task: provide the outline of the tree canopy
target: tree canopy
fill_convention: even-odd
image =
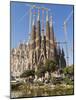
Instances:
[[[35,71],[33,70],[27,70],[23,72],[20,77],[25,77],[34,76],[35,75]]]
[[[64,74],[68,74],[73,75],[74,73],[73,65],[72,65],[70,66],[69,66],[63,69],[64,73]]]

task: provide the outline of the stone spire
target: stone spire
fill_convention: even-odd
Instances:
[[[50,30],[49,21],[48,15],[48,11],[47,10],[46,21],[46,39],[48,47],[49,47],[50,34]]]
[[[50,18],[50,38],[51,42],[54,42],[54,33],[53,26],[52,15]]]
[[[55,55],[56,49],[55,51],[56,47],[56,46],[54,34],[53,26],[52,15],[50,18],[50,24],[49,22],[50,26],[49,24],[50,30],[50,36],[49,34],[50,40],[50,52],[51,56],[50,56],[54,61],[55,59]]]
[[[38,8],[38,14],[37,21],[36,34],[36,49],[40,48],[40,43],[41,39],[40,32],[41,34],[40,30],[41,32],[40,27],[40,10]]]
[[[46,21],[46,40],[48,40],[49,42],[50,38],[50,30],[49,21],[48,12],[47,10]]]
[[[35,44],[36,32],[35,19],[35,15],[33,15],[32,27],[31,38],[31,49],[35,49]]]
[[[41,34],[42,36],[41,37],[42,37],[42,42],[44,41],[44,10],[42,11],[42,34]],[[42,43],[43,44],[43,43]]]
[[[48,60],[50,56],[49,57],[50,51],[50,32],[49,19],[48,12],[47,10],[46,21],[46,56]]]
[[[45,63],[46,55],[46,49],[45,44],[45,40],[44,36],[45,38],[44,33],[44,8],[42,11],[42,25],[41,38],[41,48],[40,53],[39,62],[41,62]]]
[[[48,11],[47,10],[46,21],[49,21]]]
[[[61,66],[62,68],[66,67],[66,62],[64,50],[62,47],[61,54]]]
[[[38,16],[37,21],[41,20],[40,19],[40,9],[38,9]]]

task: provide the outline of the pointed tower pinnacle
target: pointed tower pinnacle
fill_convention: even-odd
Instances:
[[[33,20],[32,25],[35,25],[35,11],[33,14]]]
[[[50,37],[49,35],[50,39],[50,53],[52,54],[51,57],[52,58],[54,59],[52,60],[56,59],[57,61],[57,56],[56,58],[57,54],[57,49],[56,51],[57,47],[56,40],[55,40],[53,27],[53,23],[52,16],[50,16],[50,24],[49,22],[50,26],[49,24],[50,30]]]
[[[50,31],[49,20],[48,16],[48,12],[47,10],[46,21],[46,42],[48,43],[46,43],[49,48],[50,36]]]
[[[52,17],[53,16],[50,16],[50,26],[51,28],[53,24]]]
[[[40,9],[38,7],[38,14],[37,21],[36,34],[36,49],[39,49],[40,47],[40,42],[41,38],[40,33]]]
[[[39,61],[40,52],[41,44],[41,32],[40,19],[40,9],[38,7],[38,14],[37,18],[36,31],[36,62],[39,63],[38,61]]]
[[[50,31],[49,18],[49,14],[47,9],[46,20],[46,56],[48,60],[50,57]]]
[[[46,20],[46,38],[49,42],[50,38],[50,32],[49,19],[48,15],[48,11],[47,9]]]
[[[32,26],[31,39],[31,49],[35,49],[35,44],[36,32],[35,19],[35,14],[33,14],[33,17]]]
[[[65,56],[63,47],[62,50],[62,55]]]
[[[49,21],[48,10],[47,10],[46,14],[47,12],[46,17],[46,21]]]
[[[41,20],[40,19],[40,9],[38,7],[38,16],[37,21]]]
[[[64,51],[63,47],[62,49],[61,56],[61,66],[62,68],[66,67],[66,61]]]
[[[51,43],[54,43],[54,35],[53,24],[52,16],[50,16],[50,39]]]
[[[42,11],[42,40],[44,40],[44,8]]]

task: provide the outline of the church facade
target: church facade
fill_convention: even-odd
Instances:
[[[42,62],[45,63],[46,61],[46,59],[54,60],[59,59],[61,60],[62,53],[64,53],[62,49],[62,52],[61,49],[58,49],[57,44],[55,39],[53,25],[52,16],[50,16],[50,19],[47,12],[46,19],[46,27],[44,28],[42,24],[41,25],[40,17],[40,13],[38,13],[37,20],[37,21],[36,23],[34,19],[33,18],[32,25],[32,29],[30,39],[28,43],[27,44],[25,43],[20,43],[18,47],[11,50],[11,72],[12,76],[18,76],[26,70],[34,69],[37,70],[37,65]],[[42,25],[42,27],[40,26]],[[44,31],[45,30],[47,31]],[[64,58],[64,55],[63,56]],[[65,58],[64,59],[65,61]]]
[[[30,42],[30,61],[32,62],[30,62],[32,66],[30,67],[32,67],[39,64],[40,62],[44,62],[45,64],[46,59],[50,59],[53,60],[54,58],[54,45],[55,47],[54,39],[54,35],[52,21],[52,17],[50,17],[50,23],[49,20],[48,15],[46,15],[46,32],[44,32],[43,26],[41,30],[41,28],[40,17],[38,13],[37,23],[35,25],[34,19],[32,25],[32,30]]]

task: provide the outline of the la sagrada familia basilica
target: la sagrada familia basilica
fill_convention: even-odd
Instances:
[[[40,13],[38,12],[37,20],[36,22],[33,17],[32,22],[32,26],[30,39],[28,43],[20,43],[17,48],[12,48],[11,51],[11,75],[14,76],[19,76],[26,70],[34,69],[37,70],[37,65],[42,62],[45,63],[46,59],[55,60],[57,54],[56,54],[57,52],[60,55],[62,55],[63,51],[62,49],[60,54],[59,53],[57,44],[54,34],[53,24],[52,17],[52,16],[49,17],[47,12],[46,17],[46,26],[44,27],[43,25],[40,20]],[[42,24],[42,28],[41,25],[41,23]],[[65,61],[65,58],[64,59]]]

